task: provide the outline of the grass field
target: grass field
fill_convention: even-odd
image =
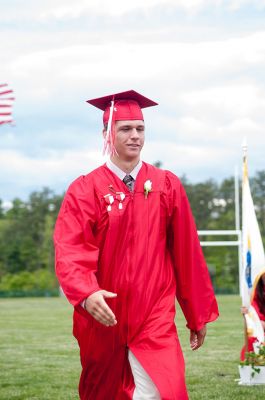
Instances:
[[[80,370],[78,349],[74,339],[71,334],[72,328],[72,311],[65,299],[57,298],[40,298],[36,299],[0,299],[0,400],[38,400],[42,399],[63,400],[73,400],[78,399],[77,388]],[[207,339],[203,347],[196,352],[189,351],[188,334],[181,312],[177,316],[177,326],[186,361],[186,374],[190,400],[206,400],[210,399],[235,400],[239,399],[258,400],[265,398],[265,386],[253,387],[240,387],[235,380],[238,376],[238,362],[240,349],[243,343],[242,320],[240,313],[240,302],[238,296],[219,296],[218,300],[221,316],[217,322],[209,325]]]

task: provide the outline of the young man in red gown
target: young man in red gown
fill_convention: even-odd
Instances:
[[[198,349],[203,343],[206,333],[206,324],[216,319],[218,315],[218,309],[208,272],[198,238],[196,228],[187,197],[180,181],[172,172],[159,169],[140,160],[140,155],[145,139],[145,126],[142,108],[157,104],[133,91],[129,91],[88,101],[103,111],[105,149],[111,156],[106,163],[90,173],[75,180],[68,189],[57,220],[54,237],[56,252],[56,274],[67,298],[74,307],[74,335],[79,342],[82,370],[79,387],[80,399],[85,400],[161,399],[166,400],[188,400],[186,387],[184,362],[175,324],[175,298],[179,302],[187,321],[187,326],[190,331],[190,343],[192,350]]]

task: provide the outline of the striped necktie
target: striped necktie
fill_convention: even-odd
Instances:
[[[123,181],[126,185],[128,187],[129,191],[132,191],[133,190],[134,182],[134,178],[130,175],[126,175],[123,180]]]

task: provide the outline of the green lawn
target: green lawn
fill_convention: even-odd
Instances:
[[[0,299],[0,400],[37,400],[41,399],[64,400],[73,400],[78,399],[77,388],[80,370],[78,349],[74,339],[71,334],[72,328],[72,311],[65,299],[56,298],[38,299]],[[190,400],[226,399],[233,400],[241,399],[254,400],[265,398],[265,386],[255,387],[240,387],[235,380],[238,376],[238,362],[240,349],[243,341],[242,320],[240,313],[240,299],[236,296],[220,296],[218,299],[221,315],[218,321],[209,325],[207,339],[205,345],[196,352],[189,351],[188,334],[181,312],[177,317],[177,325],[186,361],[186,374]]]

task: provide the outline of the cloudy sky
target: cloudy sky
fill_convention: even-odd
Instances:
[[[61,194],[74,178],[91,170],[102,163],[101,112],[86,103],[87,99],[131,89],[138,91],[158,102],[159,106],[145,110],[147,133],[143,159],[151,163],[161,159],[164,168],[170,169],[178,175],[185,174],[192,183],[212,178],[218,181],[234,174],[235,165],[241,168],[241,146],[245,136],[248,142],[250,175],[265,168],[265,0],[135,0],[131,2],[123,0],[39,0],[0,0],[1,7],[0,22],[0,83],[8,82],[13,88],[16,98],[14,109],[15,127],[0,125],[0,198],[8,202],[17,196],[26,199],[30,192],[48,186]]]

